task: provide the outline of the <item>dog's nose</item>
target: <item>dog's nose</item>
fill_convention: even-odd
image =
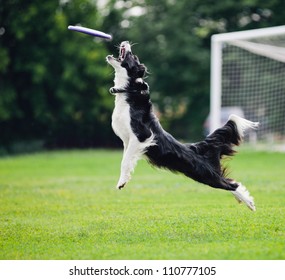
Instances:
[[[129,41],[124,41],[121,43],[121,47],[122,45],[123,47],[127,45],[130,45]]]

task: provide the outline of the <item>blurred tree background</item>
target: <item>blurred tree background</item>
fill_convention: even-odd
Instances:
[[[242,0],[238,2],[231,0],[218,1],[210,0],[138,0],[131,1],[116,0],[27,0],[0,0],[0,154],[31,151],[44,148],[105,147],[115,147],[121,143],[112,131],[110,125],[114,99],[108,92],[113,83],[113,71],[105,62],[106,55],[110,53],[116,54],[120,41],[127,40],[137,44],[132,49],[147,67],[149,72],[147,80],[151,88],[151,96],[163,126],[178,138],[187,141],[195,141],[203,138],[203,123],[209,111],[210,59],[210,39],[212,34],[282,25],[285,17],[285,0]],[[66,30],[67,26],[76,24],[104,31],[113,35],[114,40],[110,42]]]

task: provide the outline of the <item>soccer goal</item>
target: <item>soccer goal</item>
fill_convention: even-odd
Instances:
[[[250,134],[248,138],[255,143],[264,143],[271,146],[278,145],[285,148],[285,26],[275,27],[212,35],[211,58],[211,82],[210,115],[210,132],[221,126],[227,117],[225,114],[239,112],[239,115],[253,121],[261,122],[258,131]]]

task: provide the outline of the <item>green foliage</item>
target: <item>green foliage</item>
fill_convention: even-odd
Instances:
[[[1,63],[0,106],[1,144],[11,149],[11,142],[26,141],[33,139],[39,140],[43,139],[47,146],[62,146],[107,145],[113,142],[109,139],[112,134],[109,126],[112,101],[108,94],[108,87],[110,83],[110,72],[105,63],[106,49],[101,40],[94,40],[88,36],[66,30],[69,24],[79,24],[98,28],[99,18],[96,5],[89,1],[36,1],[28,2],[7,0],[1,5],[2,13],[0,28],[5,31],[1,37],[0,57],[3,57],[4,64]],[[97,133],[101,128],[103,133]]]
[[[281,259],[285,259],[285,215],[285,191],[283,178],[285,158],[283,153],[258,153],[242,151],[231,162],[232,176],[246,185],[255,199],[257,211],[253,213],[243,205],[238,204],[231,193],[198,184],[184,177],[152,168],[144,161],[140,161],[130,184],[120,191],[114,189],[118,177],[121,152],[87,150],[83,152],[52,152],[26,156],[9,157],[0,159],[0,249],[0,259],[112,259]]]

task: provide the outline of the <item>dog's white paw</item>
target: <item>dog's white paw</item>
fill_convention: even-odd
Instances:
[[[251,196],[250,195],[249,191],[247,190],[245,186],[244,187],[241,183],[237,183],[239,184],[238,188],[234,191],[232,191],[232,193],[238,202],[241,203],[241,202],[245,203],[250,210],[255,211],[257,211],[256,210],[253,197]]]
[[[122,173],[117,184],[116,188],[120,190],[121,189],[130,181],[131,177],[131,175],[126,173],[123,174]]]
[[[118,183],[117,187],[115,187],[119,190],[120,190],[127,184],[125,183]]]
[[[111,87],[109,90],[110,94],[114,94],[113,95],[117,92],[115,87]]]
[[[116,188],[120,190],[123,188],[124,188],[124,187],[128,182],[130,180],[126,179],[120,179],[118,183],[117,184]]]

